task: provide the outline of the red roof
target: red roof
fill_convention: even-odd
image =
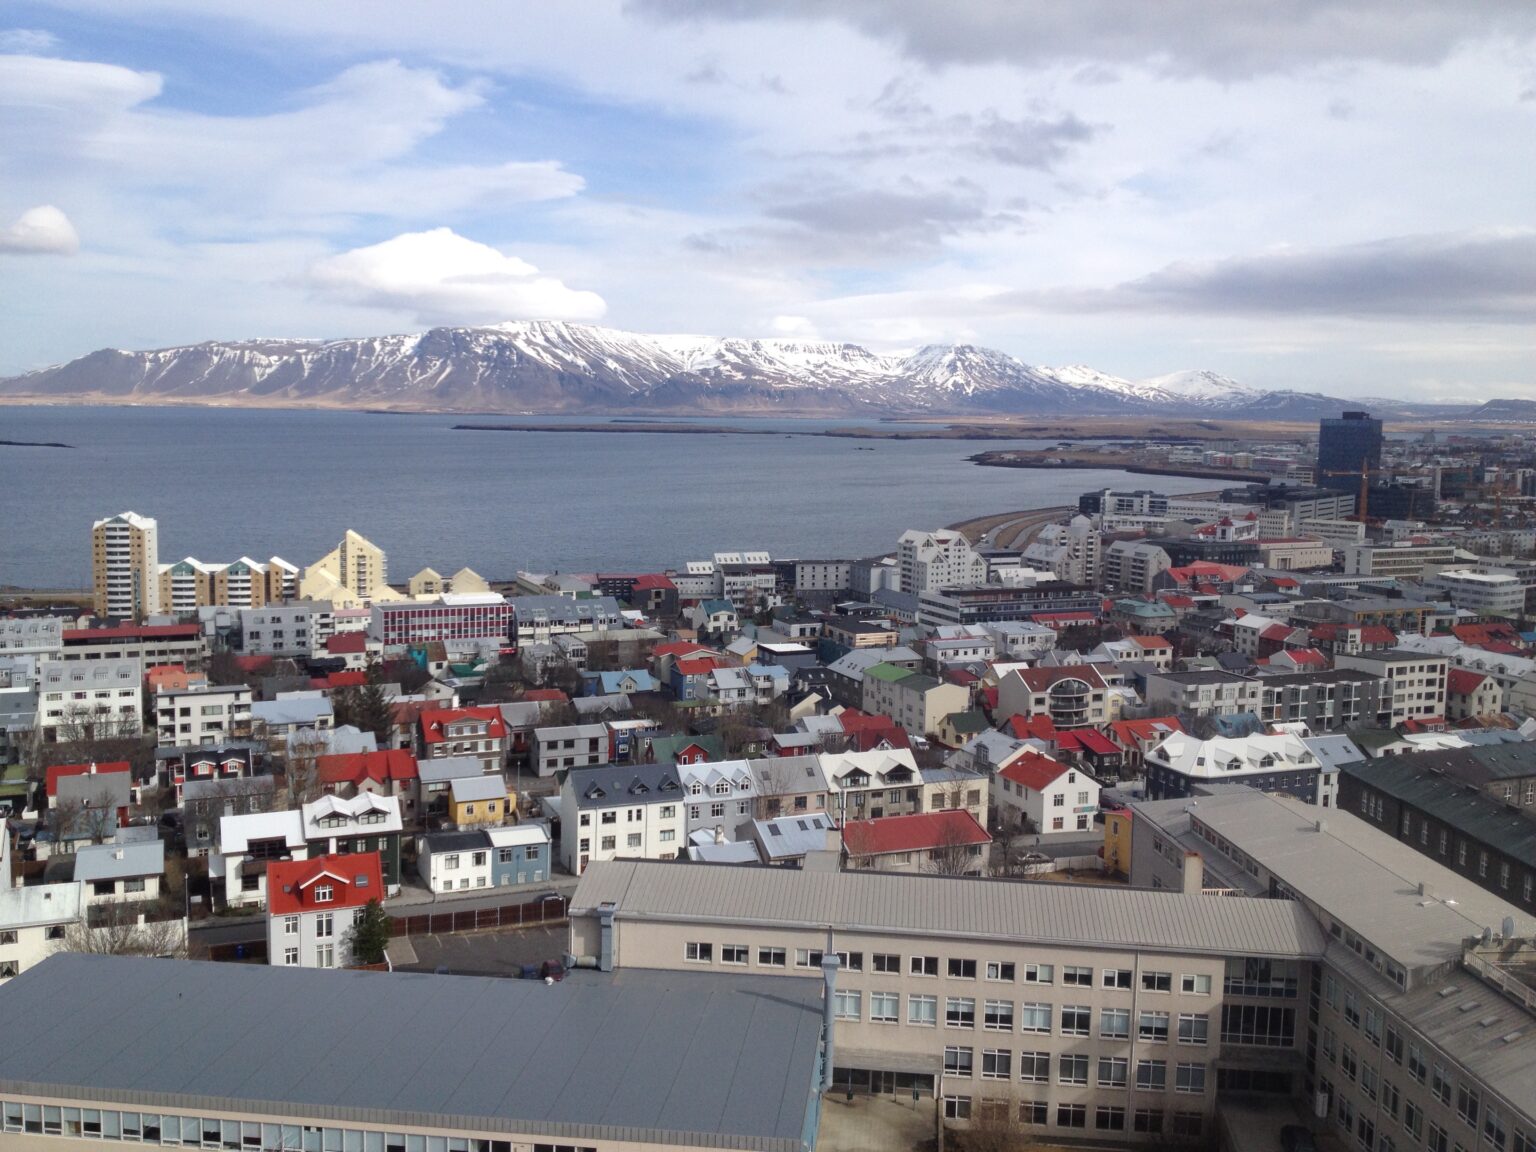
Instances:
[[[326,855],[306,860],[273,861],[268,864],[267,877],[269,916],[275,916],[361,907],[376,898],[382,902],[384,896],[380,855],[376,852]],[[315,899],[317,890],[328,885],[332,889],[332,899],[323,902]]]
[[[884,742],[895,748],[910,748],[910,736],[894,719],[884,714],[868,714],[855,709],[845,709],[838,717],[844,731],[851,739],[852,750],[867,751],[874,749]]]
[[[95,641],[160,638],[165,639],[174,638],[195,639],[201,635],[200,626],[194,624],[178,625],[124,625],[102,628],[78,629],[65,629],[62,633],[63,643],[87,643]]]
[[[334,634],[327,638],[325,645],[327,652],[333,654],[358,654],[366,652],[367,638],[366,632],[361,631],[350,631]]]
[[[235,657],[236,666],[243,672],[249,673],[268,670],[273,666],[273,657],[266,655],[241,655]]]
[[[1108,688],[1100,672],[1092,663],[1051,667],[1040,667],[1014,670],[1010,675],[1017,675],[1026,686],[1034,693],[1044,692],[1052,686],[1065,680],[1078,679],[1093,687]]]
[[[1054,742],[1058,735],[1051,717],[1045,714],[1026,717],[1020,713],[1009,717],[1007,721],[1010,734],[1020,739],[1037,739],[1048,742]]]
[[[1063,774],[1071,770],[1071,766],[1029,750],[996,774],[1013,783],[1037,792],[1042,791]]]
[[[1124,748],[1128,749],[1139,743],[1158,742],[1170,735],[1184,730],[1177,716],[1160,717],[1114,721],[1109,725],[1116,741]]]
[[[969,686],[977,682],[979,678],[976,674],[968,669],[959,667],[951,667],[945,670],[944,679],[951,683],[962,686]]]
[[[483,706],[431,711],[425,711],[419,716],[424,742],[428,744],[440,743],[445,739],[444,730],[446,726],[460,720],[476,719],[488,722],[486,736],[491,739],[501,739],[506,737],[505,724],[499,708],[492,706]]]
[[[1118,755],[1122,750],[1100,732],[1093,729],[1077,729],[1068,734],[1075,737],[1077,741],[1085,751],[1097,755]]]
[[[1164,649],[1169,649],[1173,647],[1172,643],[1164,637],[1152,636],[1133,635],[1125,638],[1143,650]]]
[[[1189,597],[1178,593],[1160,592],[1157,597],[1170,607],[1189,609],[1195,607],[1195,601]]]
[[[1259,635],[1262,639],[1283,641],[1290,636],[1293,630],[1290,626],[1285,624],[1275,623],[1264,628]]]
[[[51,765],[46,768],[45,785],[46,794],[51,798],[57,795],[58,783],[61,778],[90,774],[104,775],[131,772],[131,765],[127,761],[90,764]]]
[[[388,750],[366,753],[317,756],[316,765],[319,778],[322,783],[335,784],[347,783],[360,784],[365,780],[372,780],[378,783],[415,779],[419,776],[417,760],[411,752],[404,750]]]
[[[565,691],[555,688],[538,688],[527,690],[521,699],[526,702],[544,702],[561,703],[568,702],[570,698]]]
[[[675,585],[671,578],[663,574],[646,574],[638,577],[634,583],[634,589],[638,591],[645,590],[668,589],[675,590]]]
[[[671,641],[654,646],[652,650],[652,657],[676,656],[693,653],[707,653],[712,651],[706,646],[686,641]]]
[[[1394,645],[1397,640],[1396,634],[1388,626],[1377,624],[1375,625],[1363,625],[1360,630],[1362,644],[1383,644]]]
[[[990,843],[991,837],[970,812],[963,809],[948,809],[940,811],[845,822],[842,832],[844,846],[851,856],[870,856]]]
[[[330,689],[334,689],[350,687],[360,687],[367,684],[367,673],[362,670],[346,670],[330,673],[323,682],[323,686]]]
[[[1476,672],[1469,669],[1458,667],[1450,667],[1447,672],[1447,692],[1455,694],[1465,695],[1477,691],[1484,681],[1489,679],[1486,673]]]
[[[680,674],[686,676],[705,675],[714,670],[725,667],[724,663],[713,656],[700,656],[695,658],[679,658],[674,663],[674,669]]]

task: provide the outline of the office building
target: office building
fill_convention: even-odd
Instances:
[[[156,520],[129,511],[95,522],[92,533],[93,610],[97,616],[121,621],[137,621],[161,611],[157,536],[158,529]]]
[[[1341,490],[1358,490],[1362,471],[1378,471],[1381,462],[1382,422],[1363,411],[1345,411],[1339,419],[1327,418],[1320,420],[1317,477],[1320,486]]]

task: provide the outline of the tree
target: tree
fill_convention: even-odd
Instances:
[[[353,964],[377,964],[384,961],[385,953],[392,936],[391,930],[392,922],[379,900],[375,898],[367,903],[347,933],[346,938]]]
[[[376,661],[369,661],[367,679],[363,686],[342,688],[334,693],[332,698],[333,714],[338,725],[349,724],[365,732],[373,733],[381,747],[389,747],[394,724],[392,707],[384,692],[381,668]]]
[[[938,841],[928,854],[925,871],[944,876],[962,876],[978,870],[979,857],[974,850],[976,846],[969,842],[963,833],[963,827],[948,821],[941,829]],[[957,779],[935,797],[942,797],[947,810],[967,810],[965,793],[968,780]]]
[[[54,951],[94,954],[186,958],[188,953],[184,910],[175,897],[167,896],[158,901],[144,902],[113,900],[89,906],[85,917],[65,927],[62,937],[55,942]]]
[[[320,792],[320,784],[317,761],[319,756],[326,753],[328,745],[323,735],[316,732],[301,732],[296,734],[290,743],[283,761],[283,786],[287,794],[287,806],[293,808],[316,799]]]
[[[77,816],[75,827],[89,837],[92,843],[98,845],[105,843],[117,829],[117,810],[114,794],[104,786],[96,795],[85,800]]]

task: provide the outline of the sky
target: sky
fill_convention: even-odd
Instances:
[[[888,351],[956,341],[998,348],[1033,365],[1085,364],[1132,380],[1203,368],[1254,386],[1409,400],[1536,396],[1536,5],[1523,0],[1315,0],[1016,3],[1009,0],[602,0],[533,4],[496,0],[134,0],[11,1],[0,7],[0,375],[59,363],[101,347],[153,348],[213,339],[357,336],[542,317],[641,331],[849,341]]]

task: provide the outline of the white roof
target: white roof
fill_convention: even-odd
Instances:
[[[710,763],[692,764],[676,764],[676,770],[685,792],[695,780],[709,790],[717,781],[725,780],[738,789],[744,783],[750,788],[753,783],[752,764],[744,758]]]
[[[223,855],[244,854],[251,840],[283,839],[288,847],[295,848],[305,844],[304,825],[301,811],[290,810],[278,812],[256,813],[222,816],[219,823],[219,846]]]
[[[320,821],[336,816],[354,822],[371,813],[380,813],[385,817],[382,822],[368,825],[368,831],[384,833],[401,831],[402,825],[399,797],[377,795],[370,792],[361,792],[350,798],[327,795],[302,806],[301,811],[307,839],[320,839],[330,836],[339,830],[320,827]]]
[[[1148,753],[1182,774],[1193,777],[1223,779],[1240,772],[1265,772],[1318,766],[1318,760],[1302,739],[1290,733],[1201,740],[1184,733],[1174,733]]]
[[[863,752],[824,753],[818,757],[827,780],[834,786],[839,786],[842,777],[854,771],[863,771],[877,781],[895,769],[907,769],[915,778],[919,772],[911,749],[876,749]]]
[[[497,593],[466,593],[448,592],[442,594],[439,598],[442,604],[449,606],[479,606],[502,605],[507,603],[505,597]]]
[[[487,829],[486,833],[492,845],[496,847],[518,846],[549,843],[550,839],[549,826],[537,821],[531,821],[512,826]]]
[[[0,928],[11,930],[33,926],[73,922],[80,918],[83,904],[82,886],[78,881],[12,888],[0,888]]]
[[[450,786],[450,792],[454,802],[492,800],[506,797],[507,791],[505,782],[499,774],[486,774],[470,777],[458,777],[452,780]]]

